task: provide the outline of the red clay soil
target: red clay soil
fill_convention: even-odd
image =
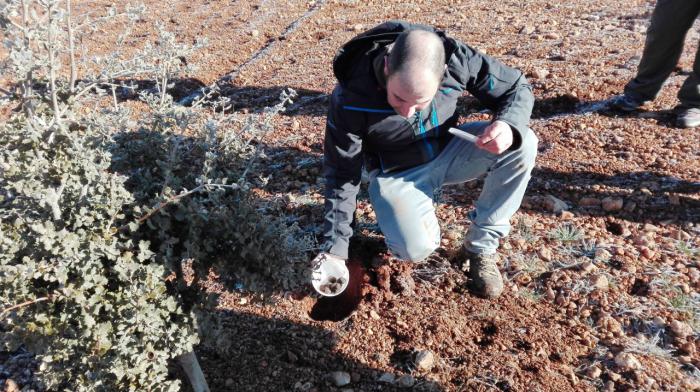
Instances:
[[[274,104],[282,87],[297,89],[302,105],[275,120],[276,131],[264,143],[288,151],[283,170],[270,170],[271,178],[261,195],[301,195],[317,202],[298,222],[308,227],[321,224],[320,162],[328,94],[335,84],[330,64],[337,48],[362,30],[391,18],[436,25],[455,37],[527,73],[537,98],[531,125],[540,139],[538,162],[522,208],[514,217],[512,235],[502,243],[502,268],[508,288],[499,300],[489,301],[468,294],[463,273],[456,266],[434,265],[430,281],[422,267],[388,258],[366,197],[361,194],[358,215],[363,225],[350,247],[352,276],[348,290],[338,299],[317,299],[309,285],[305,291],[261,296],[230,289],[213,273],[201,288],[219,295],[217,331],[201,331],[204,343],[195,349],[212,391],[525,391],[700,391],[700,351],[698,303],[700,230],[700,132],[675,128],[671,111],[676,104],[675,94],[691,67],[698,41],[698,28],[691,29],[683,57],[657,100],[631,116],[602,108],[599,102],[620,93],[636,70],[654,1],[636,0],[544,1],[375,1],[269,0],[228,2],[200,0],[162,2],[146,0],[148,10],[123,55],[136,54],[160,22],[184,43],[207,37],[210,46],[185,61],[199,69],[187,76],[194,87],[224,79],[238,110],[255,110]],[[445,250],[455,252],[469,223],[467,215],[480,191],[479,182],[444,189],[438,207]],[[107,53],[114,47],[110,41],[123,26],[107,24],[84,41],[93,53]],[[464,121],[489,118],[475,100],[465,96],[460,112]],[[112,1],[75,2],[76,13],[100,12]],[[312,159],[319,164],[301,169],[300,161]],[[556,208],[557,200],[566,204],[565,212]],[[418,361],[427,351],[434,360]],[[624,361],[626,352],[639,362]]]
[[[218,307],[221,329],[196,349],[212,391],[366,391],[403,389],[449,391],[689,390],[698,387],[698,335],[678,336],[670,325],[675,321],[697,326],[694,312],[669,306],[665,296],[680,292],[687,297],[698,292],[698,242],[700,207],[698,192],[700,137],[696,130],[677,129],[671,123],[676,91],[692,64],[699,36],[695,29],[689,33],[687,50],[658,99],[633,116],[595,108],[598,102],[619,93],[636,69],[653,3],[641,0],[566,2],[528,0],[519,2],[447,1],[390,2],[269,0],[225,2],[194,0],[183,2],[145,2],[149,10],[136,28],[135,37],[153,37],[158,20],[184,43],[207,37],[210,46],[185,61],[199,69],[187,77],[203,86],[223,80],[239,110],[255,110],[274,104],[281,89],[289,86],[300,93],[296,110],[276,120],[276,130],[265,143],[289,151],[283,171],[272,171],[269,184],[260,194],[305,196],[317,202],[299,222],[310,227],[320,223],[320,159],[328,93],[335,83],[330,64],[338,47],[364,29],[391,18],[432,24],[529,75],[537,98],[531,125],[540,138],[540,155],[524,205],[513,221],[513,235],[503,243],[503,271],[508,279],[507,290],[497,302],[475,298],[466,291],[462,272],[451,266],[434,284],[420,279],[411,265],[389,259],[376,230],[360,229],[351,249],[353,278],[347,292],[338,299],[319,299],[308,291],[264,297],[228,290],[214,274],[203,288],[221,295]],[[468,223],[466,216],[481,187],[476,183],[444,189],[438,209],[443,231],[443,246],[450,252],[457,248]],[[659,271],[674,271],[673,289],[646,296],[634,295],[635,280],[651,282]],[[489,118],[475,100],[466,96],[460,109],[465,121]],[[375,216],[362,195],[358,214],[370,229]],[[617,355],[628,350],[641,362],[640,368],[615,362]],[[435,356],[432,366],[417,368],[416,353],[428,350]],[[576,227],[582,236],[571,241],[555,233],[564,226]],[[639,346],[654,336],[646,326],[661,325],[662,343]],[[87,44],[100,52],[112,49],[108,41],[89,38]],[[77,5],[78,10],[96,9],[112,2],[96,1]],[[564,214],[551,207],[552,196],[568,204]],[[339,370],[351,376],[348,385],[333,380]],[[608,199],[622,199],[623,209],[607,209]],[[319,164],[299,169],[298,161],[313,159]],[[143,41],[135,40],[128,45],[137,52]],[[108,37],[121,26],[104,26]],[[680,242],[689,245],[690,252],[679,251]]]

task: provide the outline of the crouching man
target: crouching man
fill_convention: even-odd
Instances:
[[[497,250],[500,239],[510,232],[510,219],[520,206],[534,164],[537,151],[537,138],[528,125],[534,101],[531,87],[522,73],[430,27],[398,21],[390,21],[377,26],[346,43],[338,52],[332,65],[338,83],[331,96],[324,143],[324,175],[326,179],[323,252],[313,261],[346,260],[363,164],[369,173],[369,194],[379,224],[391,252],[400,259],[419,261],[429,256],[440,245],[440,230],[433,203],[434,192],[445,184],[461,183],[486,175],[483,189],[470,216],[471,225],[463,243],[463,257],[469,260],[470,287],[475,294],[489,298],[497,298],[503,290],[503,281],[499,271]],[[458,124],[457,100],[466,90],[494,113],[493,121]],[[448,131],[453,126],[477,137],[475,141],[455,136]]]

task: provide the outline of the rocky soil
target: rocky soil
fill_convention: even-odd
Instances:
[[[318,230],[322,208],[320,168],[327,96],[334,84],[330,63],[337,48],[359,32],[385,20],[398,18],[437,26],[457,38],[524,71],[532,83],[537,100],[531,125],[540,139],[538,163],[521,209],[514,217],[512,234],[501,243],[502,269],[508,290],[496,302],[475,298],[465,288],[465,277],[453,257],[469,224],[467,215],[481,189],[480,181],[444,188],[437,208],[443,231],[441,254],[413,266],[388,256],[365,192],[361,193],[358,211],[359,228],[351,246],[351,285],[339,299],[319,299],[312,291],[254,294],[236,289],[213,273],[201,288],[219,295],[217,330],[202,331],[203,344],[196,350],[212,391],[364,391],[387,390],[446,391],[700,391],[700,130],[674,128],[672,112],[678,89],[691,68],[700,36],[697,23],[688,35],[684,55],[657,100],[635,113],[625,114],[606,108],[606,100],[617,94],[635,73],[654,1],[639,0],[562,2],[538,0],[493,2],[437,0],[428,1],[270,0],[223,2],[199,0],[164,2],[145,0],[148,10],[134,37],[153,36],[158,21],[185,43],[206,36],[210,46],[185,61],[200,68],[176,85],[172,93],[184,97],[198,87],[220,81],[239,110],[254,111],[273,104],[282,88],[292,87],[301,95],[290,111],[276,120],[276,131],[265,142],[280,153],[270,157],[269,182],[260,195],[283,198],[307,230]],[[10,390],[31,384],[31,355],[8,352],[0,372],[0,385]],[[82,43],[95,53],[109,53],[120,25],[108,25]],[[464,121],[488,118],[473,98],[464,97],[461,112]],[[75,1],[77,12],[98,12],[112,1]],[[142,42],[137,38],[125,50],[138,51]]]

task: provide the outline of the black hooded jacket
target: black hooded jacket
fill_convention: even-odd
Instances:
[[[331,96],[324,143],[324,176],[326,181],[323,250],[346,259],[349,240],[352,235],[351,224],[356,207],[356,196],[359,188],[363,163],[368,171],[378,169],[384,172],[400,171],[431,161],[441,152],[453,136],[446,129],[457,125],[456,100],[466,91],[495,113],[494,118],[510,125],[514,135],[513,150],[520,147],[522,136],[527,129],[534,101],[531,87],[521,72],[477,51],[472,48],[429,27],[400,21],[390,21],[377,26],[355,37],[340,49],[333,62],[333,69],[338,82]],[[403,32],[417,29],[435,31],[444,42],[447,66],[441,85],[431,104],[408,119],[397,114],[387,101],[383,68],[383,58],[389,45]]]

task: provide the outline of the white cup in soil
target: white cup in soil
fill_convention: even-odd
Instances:
[[[349,271],[345,264],[344,260],[328,255],[321,255],[315,259],[316,264],[312,271],[312,284],[315,290],[323,296],[331,297],[339,295],[346,289],[349,282]]]

